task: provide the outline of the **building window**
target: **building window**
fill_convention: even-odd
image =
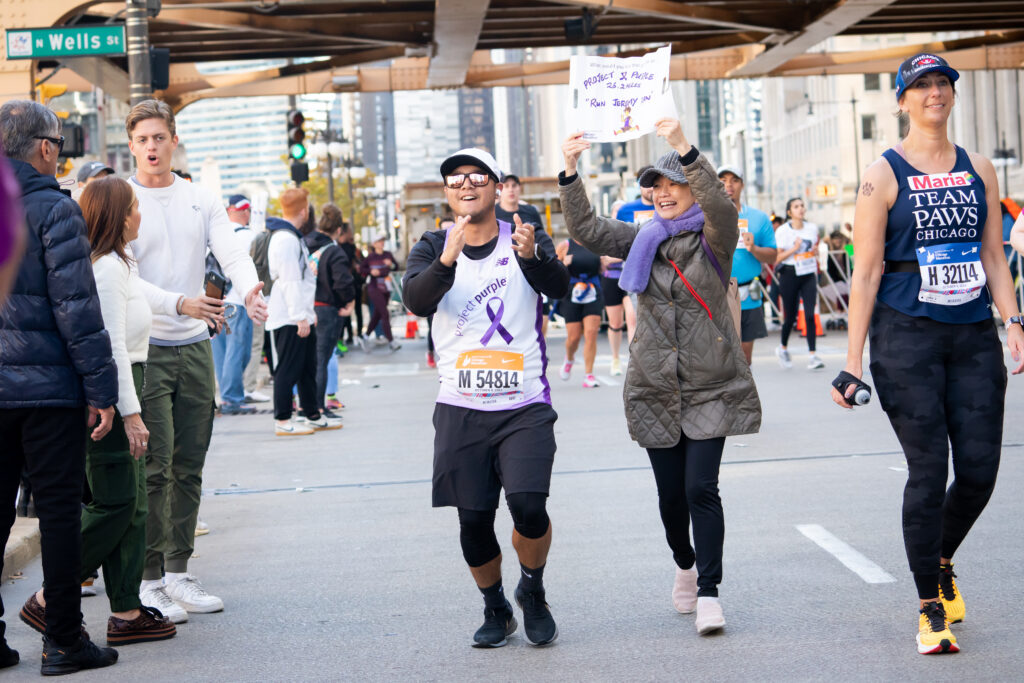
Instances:
[[[889,85],[891,90],[895,91],[896,87],[896,73],[891,73],[887,76],[889,76]]]
[[[871,140],[875,139],[876,119],[875,114],[861,116],[861,140]]]
[[[880,74],[864,74],[864,86],[866,91],[880,91]]]

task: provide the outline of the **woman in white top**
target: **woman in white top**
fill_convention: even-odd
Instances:
[[[824,362],[816,355],[816,328],[814,318],[817,295],[817,275],[818,267],[817,254],[819,238],[818,226],[804,220],[806,208],[802,198],[792,198],[787,202],[786,211],[788,221],[776,231],[778,253],[776,261],[784,315],[780,346],[775,350],[782,368],[792,368],[792,361],[787,347],[790,334],[796,321],[799,299],[803,302],[806,336],[810,358],[808,370],[824,368]]]
[[[141,219],[136,196],[127,181],[111,176],[88,183],[79,201],[87,227],[97,291],[118,374],[119,395],[112,430],[102,439],[87,443],[86,474],[94,498],[82,512],[82,581],[102,565],[106,590],[112,614],[107,625],[107,643],[114,646],[172,638],[176,633],[175,626],[156,609],[141,605],[139,594],[146,544],[147,495],[145,457],[149,433],[141,418],[140,400],[151,325],[151,310],[141,289],[139,275],[128,244],[138,236]],[[41,629],[45,623],[45,603],[41,590],[28,600],[21,613],[26,622]]]

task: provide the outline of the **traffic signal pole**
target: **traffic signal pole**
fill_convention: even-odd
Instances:
[[[148,32],[148,5],[147,0],[126,0],[126,49],[129,69],[130,89],[130,102],[132,106],[152,97],[152,82]]]

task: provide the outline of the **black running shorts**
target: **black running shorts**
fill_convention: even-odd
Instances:
[[[767,337],[767,330],[765,322],[763,306],[750,309],[745,309],[741,311],[741,342],[752,342],[758,339]]]
[[[626,293],[619,287],[619,278],[609,278],[601,275],[601,288],[604,306],[615,306],[622,305],[622,301]]]
[[[520,493],[549,493],[551,474],[556,447],[553,428],[558,415],[549,404],[541,403],[504,411],[483,411],[436,403],[433,419],[435,434],[432,503],[434,507],[451,506],[473,510],[489,511],[497,509],[502,487],[506,495]]]

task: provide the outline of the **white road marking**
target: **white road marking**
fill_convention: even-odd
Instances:
[[[595,377],[599,382],[600,385],[617,386],[621,383],[609,376],[595,375]]]
[[[419,373],[419,363],[391,363],[385,364],[367,365],[364,369],[363,377],[384,377],[407,376],[415,375]]]
[[[795,525],[797,530],[827,552],[831,554],[849,569],[858,575],[866,582],[871,584],[890,583],[896,582],[895,578],[854,548],[838,538],[821,526],[816,524]]]

